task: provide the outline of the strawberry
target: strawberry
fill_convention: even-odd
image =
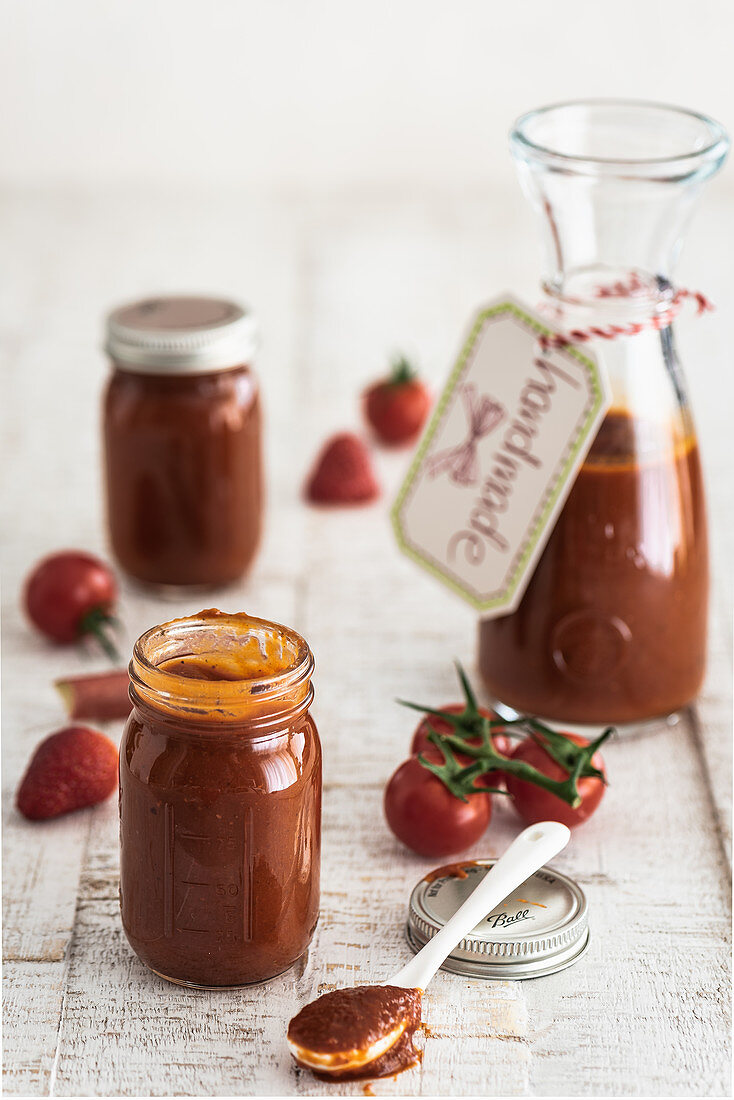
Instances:
[[[345,432],[333,436],[324,446],[306,483],[305,492],[307,499],[314,503],[331,504],[350,504],[365,503],[374,499],[379,495],[380,490],[374,475],[369,454],[363,442],[354,434]]]
[[[387,445],[407,444],[415,439],[421,431],[430,410],[431,398],[429,390],[405,358],[401,357],[394,362],[391,375],[368,388],[363,395],[364,412],[367,420],[380,440]]]
[[[70,726],[51,735],[41,742],[32,757],[17,793],[16,802],[19,811],[28,819],[37,820],[50,818],[103,801],[113,792],[117,784],[118,752],[112,741],[100,732],[84,726]]]

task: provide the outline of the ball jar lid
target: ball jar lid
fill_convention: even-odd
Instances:
[[[239,304],[225,299],[182,295],[152,297],[126,304],[112,311],[107,318],[105,349],[115,363],[126,370],[142,373],[158,374],[197,373],[227,369],[250,363],[257,347],[257,326],[252,314]]]
[[[522,979],[552,974],[576,962],[586,950],[589,940],[586,897],[573,880],[549,867],[544,867],[529,878],[477,925],[447,958],[441,969],[466,976],[494,979]],[[406,937],[411,948],[416,952],[440,930],[494,865],[495,860],[468,860],[436,869],[423,878],[415,887],[410,898]]]

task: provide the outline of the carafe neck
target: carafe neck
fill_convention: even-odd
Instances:
[[[695,113],[661,105],[622,101],[587,101],[550,106],[519,118],[509,140],[523,189],[538,214],[545,257],[544,287],[550,297],[568,305],[627,311],[664,309],[670,293],[675,264],[702,184],[719,169],[728,152],[728,140],[719,123]],[[629,294],[613,293],[620,285],[629,287]]]

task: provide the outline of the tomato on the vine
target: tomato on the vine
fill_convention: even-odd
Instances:
[[[435,746],[428,736],[433,731],[444,737],[455,732],[449,722],[434,714],[426,714],[415,729],[411,745],[411,754],[418,755]],[[512,753],[513,741],[500,731],[491,735],[492,742],[496,750],[503,755],[508,756]],[[493,769],[483,776],[482,783],[488,786],[498,786],[503,778],[503,772]],[[437,708],[451,714],[462,714],[466,708],[466,703],[454,703]],[[486,719],[496,719],[496,715],[485,707],[478,707],[479,714]],[[455,756],[461,763],[468,764],[473,762],[471,757],[456,750]],[[483,742],[479,735],[466,738],[468,744],[478,746]]]
[[[581,804],[574,808],[551,792],[507,773],[505,780],[507,789],[519,814],[530,824],[548,820],[558,821],[572,828],[584,822],[594,813],[602,799],[605,789],[603,780],[595,776],[580,776],[577,780],[578,791],[581,798]],[[542,734],[536,739],[529,737],[518,744],[510,755],[512,759],[527,763],[549,778],[560,781],[566,780],[568,772],[548,754],[542,743]],[[597,751],[591,759],[591,765],[606,774],[602,756]],[[565,733],[566,737],[579,746],[589,745],[589,740],[577,734]]]
[[[485,793],[470,794],[466,802],[453,795],[440,779],[420,763],[418,756],[413,756],[401,764],[388,782],[384,795],[384,811],[389,826],[398,839],[418,854],[430,857],[442,857],[462,852],[480,838],[491,820],[491,797]],[[441,754],[432,746],[422,755],[431,763],[439,764],[443,762]]]
[[[422,855],[450,855],[467,847],[479,838],[491,815],[491,794],[503,780],[520,814],[530,823],[551,819],[573,827],[592,815],[602,798],[606,778],[598,749],[615,732],[610,726],[592,741],[554,730],[531,716],[502,721],[480,705],[462,666],[457,661],[457,670],[466,702],[438,709],[398,699],[402,704],[424,715],[412,738],[413,760],[404,762],[392,778],[385,793],[385,810],[390,826],[399,838]],[[513,750],[510,738],[514,732],[526,737]]]
[[[438,715],[426,714],[416,728],[411,745],[411,751],[415,756],[433,745],[429,738],[429,734],[432,730],[443,736],[454,733],[453,729],[449,723]],[[510,755],[512,748],[512,740],[501,732],[492,732],[492,741],[497,751],[505,755]],[[452,714],[461,714],[465,709],[466,703],[452,703],[436,709]],[[496,715],[486,708],[480,707],[479,712],[481,716],[490,719],[496,719]],[[472,744],[479,744],[481,740],[478,736],[466,739]]]

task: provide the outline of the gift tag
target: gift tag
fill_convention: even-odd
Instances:
[[[402,550],[488,618],[507,613],[516,608],[611,399],[607,380],[593,354],[564,342],[543,317],[508,294],[478,311],[392,510],[394,528]]]

